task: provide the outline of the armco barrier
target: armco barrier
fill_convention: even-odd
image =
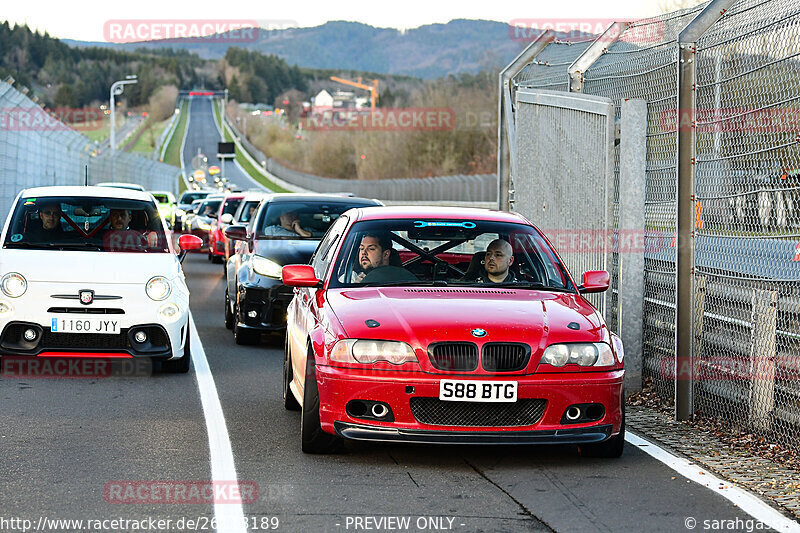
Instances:
[[[303,189],[323,193],[351,192],[356,195],[394,202],[466,202],[484,207],[490,203],[492,207],[496,207],[497,187],[496,174],[465,175],[457,175],[423,178],[376,180],[351,180],[320,177],[290,169],[269,158],[248,141],[226,116],[227,125],[250,155],[267,171],[290,185]]]

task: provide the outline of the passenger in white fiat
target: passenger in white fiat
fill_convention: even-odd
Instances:
[[[186,372],[190,366],[189,317],[189,294],[180,264],[187,250],[200,248],[202,240],[192,235],[181,235],[178,245],[181,255],[177,256],[152,197],[147,193],[123,189],[77,187],[44,187],[24,190],[17,196],[0,237],[3,248],[0,259],[0,356],[51,356],[57,354],[147,358],[161,362],[163,371]]]

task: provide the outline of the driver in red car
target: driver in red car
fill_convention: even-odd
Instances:
[[[392,239],[387,235],[382,233],[364,234],[359,247],[359,262],[362,272],[353,275],[353,283],[361,283],[395,281],[416,281],[417,277],[401,266],[392,264],[392,252],[396,253],[392,247]],[[398,258],[396,262],[400,263]]]

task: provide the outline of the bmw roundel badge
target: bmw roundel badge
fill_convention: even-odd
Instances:
[[[471,329],[471,334],[475,337],[483,337],[487,335],[487,334],[486,330],[480,328],[476,328],[472,330]]]

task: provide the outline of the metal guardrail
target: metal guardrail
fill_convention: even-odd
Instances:
[[[443,203],[457,202],[496,207],[497,187],[497,179],[495,174],[468,175],[459,175],[424,178],[373,180],[351,180],[320,177],[290,169],[267,156],[246,139],[226,115],[226,124],[251,156],[265,170],[292,188],[325,193],[351,192],[359,196],[397,202],[413,202],[428,201]]]
[[[36,103],[6,82],[0,82],[0,112],[7,115],[0,123],[0,179],[3,192],[0,196],[0,220],[4,220],[17,193],[24,188],[52,185],[83,185],[87,166],[90,184],[106,181],[117,181],[138,183],[149,189],[167,190],[177,192],[179,169],[138,155],[117,151],[112,154],[108,151],[99,152],[94,142],[52,117],[45,121],[45,111]],[[16,120],[20,115],[41,117],[33,122],[22,123]]]

